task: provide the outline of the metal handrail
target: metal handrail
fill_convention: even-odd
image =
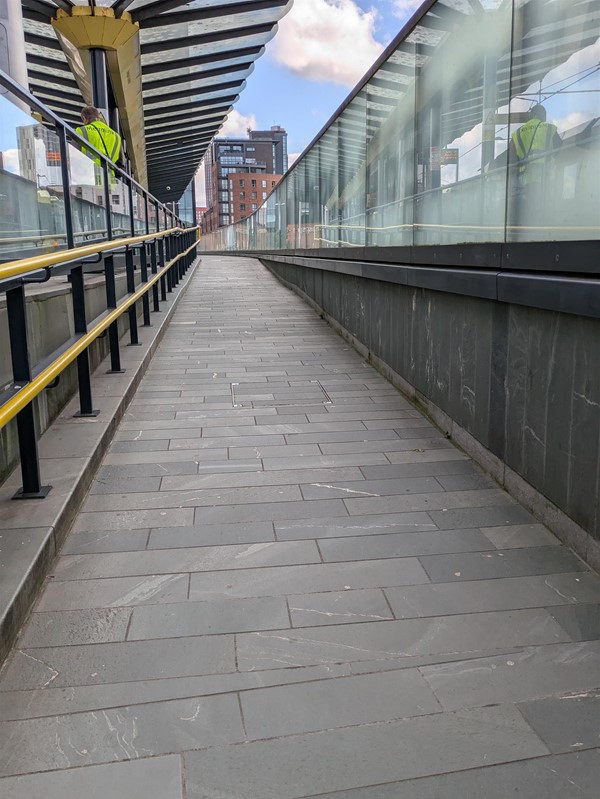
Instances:
[[[0,265],[0,281],[61,264],[68,263],[81,260],[89,256],[120,249],[126,246],[136,245],[174,233],[191,232],[198,228],[182,228],[178,227],[155,233],[111,240],[88,245],[67,250],[61,250],[50,253],[13,261]]]
[[[124,300],[91,329],[66,350],[34,378],[14,394],[4,405],[0,406],[0,430],[8,423],[51,383],[100,335],[127,310],[145,295],[173,266],[196,248],[198,242],[194,242],[191,246],[171,260],[146,282]],[[146,240],[153,237],[146,236],[127,240],[128,244],[139,243],[139,239]]]

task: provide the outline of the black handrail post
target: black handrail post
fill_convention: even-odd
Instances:
[[[62,126],[57,126],[57,132],[59,140],[60,163],[63,192],[63,197],[66,231],[67,250],[74,247],[74,236],[72,210],[71,196],[70,191],[70,178],[68,164],[68,148],[66,136],[66,129]]]
[[[165,246],[164,239],[162,239],[157,242],[158,246],[159,268],[163,268],[166,262],[165,257]],[[164,274],[162,274],[160,280],[161,301],[165,302],[167,299],[167,294],[166,279]]]
[[[146,244],[143,243],[140,250],[140,270],[142,283],[148,283],[148,266]],[[143,296],[142,300],[143,316],[143,326],[151,326],[150,313],[150,302],[149,293],[147,290]]]
[[[77,358],[77,366],[80,406],[80,411],[74,414],[75,417],[98,417],[99,411],[93,409],[90,371],[89,352],[87,347]],[[81,265],[72,269],[70,274],[75,333],[85,334],[87,330],[83,268]]]
[[[133,255],[133,251],[131,247],[127,247],[125,255],[126,266],[127,292],[132,295],[135,291],[134,260]],[[137,318],[136,303],[133,303],[128,310],[130,333],[130,346],[138,346],[140,342],[138,337]]]
[[[17,414],[17,429],[23,486],[11,498],[22,499],[45,498],[51,489],[49,485],[41,486],[35,419],[33,404],[31,401],[24,409]],[[6,292],[7,313],[9,329],[9,335],[14,383],[25,385],[31,381],[31,371],[29,359],[26,314],[25,286],[21,285]]]
[[[164,239],[165,253],[165,264],[169,264],[172,258],[172,242],[170,234]],[[173,284],[172,267],[169,267],[166,274],[167,280],[167,292],[173,292]]]
[[[114,265],[114,256],[110,254],[104,258],[105,284],[108,309],[113,309],[117,307],[115,274]],[[111,362],[111,368],[107,373],[122,373],[126,370],[121,368],[118,327],[118,321],[114,321],[109,327],[108,332]],[[104,185],[104,192],[106,211],[107,240],[113,240],[113,235],[110,202],[109,170],[107,161],[103,161],[102,166]]]
[[[130,211],[130,227],[131,237],[135,236],[135,222],[133,202],[134,200],[133,192],[133,188],[131,180],[127,181],[129,201]]]
[[[152,240],[149,245],[150,249],[150,257],[151,271],[153,275],[156,275],[158,271],[157,260],[157,240]],[[160,312],[159,297],[159,287],[158,281],[153,284],[152,290],[153,300],[153,312]]]

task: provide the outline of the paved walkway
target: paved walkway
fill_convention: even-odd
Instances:
[[[599,580],[487,477],[292,293],[284,288],[254,260],[207,257],[193,280],[112,445],[54,571],[0,683],[0,795],[5,799],[295,799],[476,799],[596,797],[600,776],[600,707]]]

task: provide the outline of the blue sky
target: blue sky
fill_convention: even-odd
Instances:
[[[292,157],[301,153],[332,115],[423,0],[295,0],[292,9],[280,23],[278,32],[268,45],[265,53],[257,62],[244,90],[219,135],[245,136],[248,125],[256,129],[267,129],[274,125],[282,125],[288,133],[288,152]],[[203,176],[198,174],[198,203],[201,205]]]

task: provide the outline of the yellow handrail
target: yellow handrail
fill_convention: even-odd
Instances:
[[[0,430],[22,410],[71,363],[105,330],[125,311],[142,297],[175,263],[197,247],[198,243],[196,240],[187,250],[179,254],[130,295],[116,308],[111,310],[106,316],[32,380],[22,388],[0,408]],[[128,239],[129,243],[162,235],[162,230],[160,234],[149,235]],[[24,260],[35,261],[39,259],[33,258]],[[189,232],[193,229],[184,229]]]
[[[161,237],[176,232],[191,232],[197,228],[172,228],[167,230],[149,234],[145,234],[133,237],[116,239],[75,248],[8,262],[0,266],[0,280],[6,279],[59,264],[69,262],[114,249],[119,249],[127,245],[133,245]]]

